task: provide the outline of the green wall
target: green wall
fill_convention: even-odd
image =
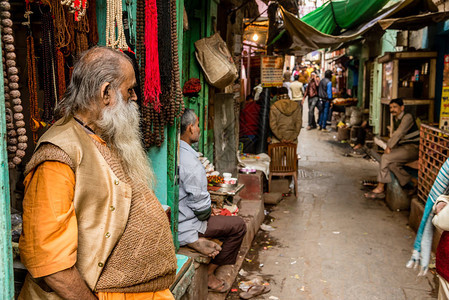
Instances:
[[[0,216],[0,293],[1,299],[14,299],[14,283],[12,257],[11,234],[10,201],[9,172],[8,168],[7,149],[6,141],[7,141],[6,129],[5,110],[4,85],[3,80],[3,66],[0,64],[0,146]]]

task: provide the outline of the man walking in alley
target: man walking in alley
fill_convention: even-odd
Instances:
[[[385,184],[390,183],[391,179],[390,170],[395,175],[402,187],[411,182],[416,189],[417,179],[411,176],[407,171],[403,169],[403,165],[409,162],[412,162],[418,159],[419,128],[413,115],[409,113],[404,113],[404,104],[402,98],[397,98],[390,101],[390,113],[394,116],[393,133],[387,143],[387,147],[381,158],[380,166],[378,176],[378,183],[374,190],[365,194],[366,198],[385,198]]]
[[[215,275],[215,271],[220,265],[234,265],[246,230],[246,225],[242,218],[235,216],[219,216],[220,210],[211,208],[211,201],[207,186],[206,172],[198,157],[198,153],[190,146],[194,143],[199,141],[200,131],[198,118],[192,109],[186,109],[181,119],[180,163],[179,170],[180,181],[179,196],[179,211],[178,238],[181,246],[186,245],[212,258],[208,268],[208,289],[215,292],[226,292],[229,288],[223,280],[218,279]],[[207,240],[217,238],[223,242],[221,248],[217,243]]]
[[[317,126],[315,118],[315,106],[316,108],[319,97],[318,99],[318,88],[320,80],[318,78],[315,72],[311,72],[311,77],[307,86],[304,94],[308,101],[308,106],[309,110],[308,115],[308,123],[307,130],[310,130],[316,128]]]
[[[320,116],[319,117],[319,129],[323,131],[328,131],[326,128],[328,117],[330,107],[332,99],[332,74],[333,74],[331,70],[326,70],[324,77],[319,83],[318,87],[319,105]]]
[[[25,172],[25,195],[23,203],[23,231],[20,241],[20,252],[22,261],[31,275],[27,276],[19,299],[126,299],[174,299],[169,289],[174,280],[177,267],[175,252],[168,219],[153,190],[154,174],[141,143],[139,127],[140,117],[134,90],[136,80],[131,60],[121,52],[104,47],[94,47],[84,53],[75,65],[69,87],[58,107],[61,117],[40,139]]]

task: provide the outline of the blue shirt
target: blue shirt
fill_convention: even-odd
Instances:
[[[327,91],[328,99],[332,99],[332,82],[330,81],[327,85]]]
[[[207,228],[207,221],[201,221],[196,217],[195,212],[201,212],[206,210],[211,207],[211,201],[209,192],[207,190],[207,180],[205,168],[198,159],[199,155],[189,144],[181,140],[180,143],[180,152],[179,175],[180,179],[179,190],[179,196],[178,239],[181,246],[195,242],[198,238],[198,233],[204,233]]]

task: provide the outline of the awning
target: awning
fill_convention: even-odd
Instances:
[[[433,22],[440,22],[449,19],[449,13],[445,12],[427,13],[402,17],[397,19],[397,16],[402,15],[406,12],[415,12],[419,11],[419,4],[423,0],[403,0],[381,11],[372,19],[354,29],[345,31],[342,35],[329,35],[321,32],[301,20],[281,7],[281,12],[283,17],[284,25],[286,29],[292,37],[293,42],[290,48],[297,55],[303,55],[318,49],[330,47],[353,40],[375,28],[382,30],[390,29],[421,28],[429,25]],[[425,24],[417,24],[418,20]]]
[[[378,23],[383,30],[389,29],[404,30],[418,30],[430,25],[441,22],[449,18],[449,12],[438,12],[436,13],[428,13],[415,16],[400,18],[389,19],[379,20]]]
[[[340,34],[342,29],[354,28],[377,14],[379,10],[383,8],[390,0],[361,0],[339,1],[329,1],[313,11],[301,18],[302,21],[312,26],[321,32],[335,35]]]

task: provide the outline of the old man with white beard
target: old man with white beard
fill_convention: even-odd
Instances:
[[[84,53],[74,68],[70,84],[58,108],[61,117],[40,139],[25,172],[25,195],[23,205],[23,231],[20,241],[21,260],[29,271],[19,299],[174,299],[169,289],[174,279],[177,265],[169,222],[153,191],[154,175],[141,144],[139,128],[139,111],[135,101],[137,97],[134,91],[136,83],[132,62],[122,53],[105,47],[95,47]]]

